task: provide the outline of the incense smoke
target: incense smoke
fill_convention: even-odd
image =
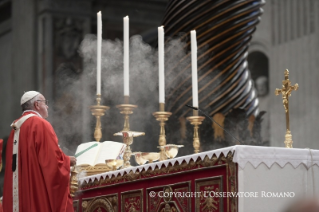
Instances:
[[[94,140],[93,136],[96,120],[91,114],[89,106],[96,104],[96,66],[97,45],[96,36],[89,34],[82,41],[79,49],[79,53],[83,60],[83,70],[79,77],[70,77],[65,70],[60,72],[65,74],[60,77],[62,79],[59,87],[63,88],[63,98],[54,111],[54,116],[59,117],[55,128],[60,139],[61,146],[68,147],[67,152],[75,152],[76,148],[80,143]],[[140,35],[135,35],[130,38],[129,75],[130,103],[138,106],[130,117],[130,130],[135,131],[146,132],[145,136],[135,138],[132,146],[132,151],[158,151],[159,123],[151,113],[158,111],[158,54],[157,49],[152,48],[149,44],[145,43]],[[123,129],[124,117],[115,106],[124,103],[123,90],[124,90],[123,79],[123,42],[117,39],[115,40],[103,40],[102,45],[102,58],[101,71],[102,87],[101,91],[102,95],[102,104],[110,107],[101,119],[102,125],[102,141],[107,140],[111,140],[121,142],[123,138],[112,136]],[[169,80],[178,70],[169,70],[177,65],[186,55],[184,48],[185,44],[178,39],[174,39],[165,44],[165,48],[167,49],[165,57],[166,80],[165,85],[166,93],[173,89],[174,84],[169,84]],[[182,63],[189,63],[189,56]],[[177,141],[169,141],[168,139],[167,143],[177,143]],[[186,68],[179,64],[180,69]],[[186,71],[185,76],[190,74]],[[65,67],[65,69],[70,69],[70,67]],[[177,133],[168,131],[167,133]],[[59,70],[63,70],[62,66]]]

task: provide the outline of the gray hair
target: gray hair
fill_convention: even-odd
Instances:
[[[22,111],[30,110],[34,109],[34,102],[38,100],[39,100],[39,94],[35,96],[35,97],[21,105],[22,109]]]

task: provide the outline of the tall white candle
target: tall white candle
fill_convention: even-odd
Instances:
[[[100,95],[101,93],[101,56],[102,38],[102,15],[100,10],[97,14],[97,95]]]
[[[191,32],[191,53],[192,71],[192,87],[193,103],[193,107],[197,107],[198,109],[198,85],[197,68],[197,47],[196,32],[197,31],[193,30]]]
[[[123,18],[124,24],[124,32],[123,36],[124,44],[124,96],[129,96],[129,17],[127,16]]]
[[[158,45],[159,69],[159,103],[165,103],[165,90],[164,71],[164,31],[163,26],[159,27],[158,28]]]

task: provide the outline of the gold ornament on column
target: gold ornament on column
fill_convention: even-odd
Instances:
[[[289,120],[289,96],[291,96],[291,91],[293,90],[297,90],[299,86],[297,83],[293,86],[291,86],[291,82],[289,79],[289,72],[287,68],[284,73],[285,78],[282,82],[282,89],[278,89],[278,87],[275,91],[275,95],[279,95],[281,92],[283,100],[283,105],[285,110],[286,118],[286,128],[285,141],[284,141],[286,149],[287,148],[293,148],[292,143],[293,143],[290,129]]]
[[[101,95],[99,94],[97,94],[97,99],[96,97],[97,105],[90,106],[90,109],[92,113],[92,115],[96,117],[96,125],[94,133],[94,136],[95,140],[99,142],[100,141],[102,137],[102,133],[101,129],[102,129],[101,125],[101,121],[100,118],[105,115],[105,111],[109,109],[109,107],[108,106],[100,105],[101,99]]]
[[[153,115],[156,119],[156,120],[160,122],[160,133],[159,137],[160,155],[160,161],[166,160],[167,158],[166,154],[164,150],[164,146],[166,145],[165,125],[165,123],[172,114],[173,113],[164,111],[165,109],[165,103],[159,103],[159,111],[153,113]]]
[[[212,126],[214,130],[214,140],[220,142],[225,140],[224,129],[224,124],[225,116],[221,113],[217,113],[213,116],[213,120],[216,120],[216,122],[213,122]]]

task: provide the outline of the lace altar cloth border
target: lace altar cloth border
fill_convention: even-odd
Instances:
[[[283,168],[288,162],[296,169],[300,164],[304,164],[308,168],[314,165],[319,166],[319,150],[303,149],[296,149],[298,148],[289,149],[281,147],[262,147],[258,146],[238,145],[234,146],[218,149],[199,153],[185,156],[163,161],[156,162],[139,166],[122,169],[85,177],[78,179],[81,185],[84,181],[86,182],[103,179],[109,178],[116,177],[120,174],[122,176],[126,173],[130,173],[131,171],[134,173],[138,170],[140,173],[143,170],[147,170],[151,168],[153,171],[156,167],[161,168],[164,164],[167,168],[170,163],[173,167],[177,162],[179,166],[184,161],[188,164],[191,159],[195,162],[199,157],[202,161],[207,156],[211,159],[213,155],[220,156],[220,154],[226,155],[230,152],[234,153],[233,162],[237,163],[240,168],[244,169],[246,164],[249,162],[251,164],[256,168],[263,162],[269,169],[275,163],[276,163]]]

